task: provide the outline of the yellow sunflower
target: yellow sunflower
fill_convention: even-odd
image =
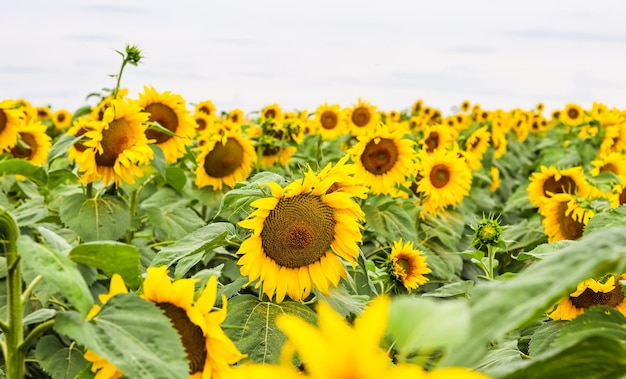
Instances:
[[[210,100],[205,100],[196,104],[195,109],[195,113],[197,113],[201,112],[205,114],[210,116],[217,117],[216,111],[216,107],[212,101]]]
[[[577,166],[565,169],[558,169],[553,166],[541,166],[539,172],[531,173],[530,182],[527,188],[529,199],[532,204],[537,207],[541,207],[547,200],[555,194],[562,193],[567,193],[587,196],[591,190],[591,186],[586,179],[584,175],[584,171],[581,166]]]
[[[0,152],[6,151],[16,145],[18,133],[18,126],[22,121],[23,114],[20,110],[15,108],[15,102],[8,100],[4,100],[0,102]]]
[[[238,126],[244,123],[245,119],[245,117],[244,113],[241,109],[237,108],[235,108],[230,111],[227,116],[230,121],[232,122],[233,126]]]
[[[271,299],[276,293],[276,302],[282,302],[286,294],[294,300],[303,300],[309,295],[312,287],[317,288],[326,295],[330,284],[336,287],[341,277],[346,278],[346,271],[340,257],[354,265],[358,252],[358,244],[361,240],[361,222],[364,216],[358,204],[353,200],[354,194],[344,190],[337,182],[337,177],[331,169],[322,176],[317,176],[309,169],[301,180],[295,181],[283,188],[275,183],[267,183],[273,195],[254,201],[251,205],[257,208],[249,217],[238,224],[245,228],[252,229],[252,235],[241,244],[238,254],[242,255],[238,262],[242,274],[249,277],[249,283],[258,279],[256,287],[262,286],[262,291]]]
[[[198,166],[195,172],[196,178],[195,182],[198,187],[211,186],[216,190],[221,190],[224,185],[232,188],[236,182],[243,181],[247,179],[251,172],[256,158],[256,153],[251,141],[241,137],[241,132],[238,128],[234,128],[233,130],[214,135],[206,140],[204,144],[198,148],[198,154],[196,159]]]
[[[56,111],[52,115],[52,120],[56,129],[60,130],[64,130],[70,127],[72,123],[73,114],[66,109],[61,109]]]
[[[426,262],[427,257],[419,250],[413,248],[413,243],[408,240],[405,244],[401,239],[398,241],[394,241],[390,256],[392,275],[410,292],[429,281],[424,275],[432,272]]]
[[[76,120],[71,127],[67,130],[66,134],[75,137],[79,137],[84,135],[88,131],[92,128],[90,125],[92,121],[90,117],[81,117]],[[88,148],[83,144],[84,140],[84,136],[83,139],[78,141],[68,148],[68,159],[71,161],[81,161],[83,152]]]
[[[423,108],[423,100],[421,99],[417,99],[412,105],[410,111],[412,115],[416,115],[420,114]]]
[[[85,140],[81,142],[86,148],[77,162],[80,166],[81,182],[90,183],[101,178],[105,185],[113,181],[118,185],[122,180],[131,184],[135,182],[134,176],[142,177],[143,173],[139,165],[149,163],[153,156],[153,152],[145,135],[146,123],[149,115],[143,111],[137,102],[124,100],[110,100],[111,106],[104,111],[102,121],[92,121],[89,125],[89,129],[85,134]]]
[[[626,175],[626,157],[623,153],[611,152],[606,154],[600,154],[596,159],[591,162],[593,167],[590,171],[590,175],[596,176],[603,172],[612,172],[618,176],[622,176]]]
[[[145,112],[149,114],[149,122],[157,122],[164,128],[174,134],[172,135],[150,128],[145,131],[147,139],[152,140],[162,149],[167,163],[174,163],[179,158],[185,154],[185,146],[191,145],[192,139],[195,135],[196,125],[187,108],[184,99],[179,95],[167,91],[160,93],[152,87],[144,86],[144,92],[139,94],[139,104]]]
[[[482,159],[484,153],[486,152],[490,145],[490,141],[491,135],[489,131],[488,126],[484,126],[471,133],[465,142],[465,151],[474,155],[480,160]]]
[[[422,165],[416,192],[423,194],[424,198],[428,205],[425,209],[426,213],[435,214],[433,213],[448,206],[460,204],[465,196],[469,195],[473,176],[471,170],[466,163],[465,159],[459,156],[456,151],[435,151],[432,155],[426,156],[422,159]]]
[[[38,120],[43,121],[50,119],[52,114],[51,110],[49,106],[37,106],[35,107],[34,107],[36,114]]]
[[[50,135],[49,137],[46,132],[47,128],[43,122],[32,119],[24,123],[23,123],[18,126],[18,139],[22,142],[19,142],[10,149],[9,152],[13,157],[30,161],[33,165],[44,165],[47,161],[47,156],[52,144]]]
[[[554,242],[562,240],[576,240],[582,237],[585,225],[586,225],[595,212],[591,209],[586,208],[579,202],[577,197],[568,193],[559,193],[548,199],[538,211],[543,217],[542,223],[545,229],[545,233],[548,237],[548,242]]]
[[[444,124],[433,124],[425,127],[423,138],[417,143],[425,152],[430,154],[436,150],[447,150],[452,146],[457,136],[456,130],[452,127],[447,126]]]
[[[382,124],[367,134],[358,137],[359,142],[348,151],[356,165],[358,171],[357,175],[370,186],[372,194],[391,194],[396,185],[405,182],[407,177],[416,171],[417,154],[414,150],[415,143],[409,139],[403,138],[402,131],[398,130],[391,132],[386,125]]]
[[[600,145],[599,150],[600,154],[606,154],[610,152],[618,152],[623,153],[626,149],[626,121],[616,125],[611,125],[604,128],[605,132],[604,138]]]
[[[110,96],[105,97],[94,107],[92,109],[90,114],[92,119],[101,121],[103,119],[106,108],[111,107],[111,101],[114,100],[113,95],[108,95]],[[128,90],[127,88],[121,88],[117,91],[116,100],[122,100],[127,98]]]
[[[570,320],[583,313],[592,306],[601,305],[615,308],[621,313],[626,316],[626,301],[623,288],[619,279],[626,279],[626,273],[620,276],[612,275],[607,278],[604,283],[594,279],[588,279],[578,284],[576,290],[568,296],[562,299],[547,316],[554,320]]]
[[[371,130],[376,128],[380,120],[380,115],[375,105],[372,104],[359,98],[356,104],[351,107],[344,110],[344,112],[348,126],[348,131],[354,136],[360,136],[369,133]]]
[[[613,208],[626,204],[626,176],[620,176],[620,182],[622,183],[616,185],[608,192],[607,196],[609,200],[612,209]]]
[[[214,116],[211,116],[203,112],[197,112],[193,115],[193,119],[195,122],[196,131],[200,133],[207,131],[212,131],[215,120]]]
[[[499,188],[501,183],[500,180],[500,170],[495,166],[491,166],[490,169],[490,173],[491,183],[489,188],[490,192],[496,192],[498,188]]]
[[[566,105],[564,109],[560,112],[559,116],[559,120],[564,124],[570,126],[575,126],[579,125],[583,122],[584,116],[584,112],[581,106],[577,104],[571,103]]]
[[[313,121],[314,129],[325,140],[332,140],[348,132],[346,123],[342,116],[340,105],[328,105],[326,103],[317,107]]]
[[[491,135],[491,139],[494,150],[493,159],[499,159],[505,154],[507,150],[508,140],[506,136],[506,132],[503,132],[502,129],[494,128],[493,127]],[[494,124],[495,126],[495,121]]]
[[[467,112],[469,111],[471,106],[471,102],[468,100],[464,100],[461,104],[460,108],[462,112]]]
[[[260,124],[267,120],[272,120],[276,123],[282,122],[283,118],[283,113],[282,109],[279,104],[275,103],[271,104],[265,106],[261,111],[260,118]]]

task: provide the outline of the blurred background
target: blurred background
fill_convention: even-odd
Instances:
[[[146,57],[138,67],[128,66],[121,81],[133,97],[146,85],[180,94],[191,104],[211,99],[220,111],[239,107],[247,113],[277,102],[284,110],[313,109],[325,102],[350,106],[360,97],[386,111],[408,109],[418,98],[448,114],[466,98],[486,109],[522,107],[529,110],[542,101],[549,112],[573,101],[587,108],[595,101],[626,109],[626,2],[615,0],[596,2],[563,0],[514,2],[489,0],[410,1],[406,0],[366,1],[346,0],[288,1],[278,0],[190,1],[63,0],[49,1],[4,1],[0,7],[0,99],[25,98],[34,104],[74,110],[88,103],[86,95],[114,85],[121,58],[114,50],[123,50],[126,44],[137,44]]]

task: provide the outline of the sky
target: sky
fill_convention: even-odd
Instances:
[[[87,94],[113,87],[122,58],[114,50],[123,50],[126,44],[138,45],[145,57],[137,67],[130,66],[124,71],[121,84],[135,99],[145,86],[181,95],[191,105],[211,99],[220,111],[239,108],[247,112],[259,110],[265,105],[278,103],[284,110],[312,110],[324,103],[350,106],[362,98],[384,111],[408,109],[418,98],[447,114],[466,99],[487,109],[533,108],[542,101],[548,110],[563,108],[567,103],[577,103],[588,109],[595,100],[622,109],[626,107],[626,2],[615,0],[596,2],[573,0],[526,1],[460,0],[421,1],[417,0],[325,0],[309,1],[259,0],[203,1],[38,0],[2,1],[0,14],[0,100],[23,98],[35,105],[50,105],[54,111],[63,107],[72,111],[94,101],[86,100]]]

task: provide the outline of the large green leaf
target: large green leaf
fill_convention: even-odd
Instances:
[[[18,249],[25,269],[36,272],[42,276],[46,282],[53,284],[70,302],[77,309],[84,315],[88,313],[93,304],[93,299],[90,291],[83,277],[77,267],[75,263],[65,256],[52,251],[42,245],[36,243],[30,237],[24,236],[19,236],[17,243]]]
[[[42,167],[36,166],[24,159],[6,159],[0,161],[0,176],[9,175],[20,175],[28,178],[39,185],[45,185],[47,182],[47,173]]]
[[[601,336],[614,339],[620,342],[626,349],[626,317],[616,309],[604,306],[596,306],[585,310],[584,314],[578,316],[563,326],[558,336],[554,341],[552,346],[566,346],[590,336]]]
[[[126,203],[116,197],[110,196],[105,196],[98,198],[89,198],[83,194],[74,194],[67,197],[61,204],[59,215],[63,223],[72,230],[85,241],[112,240],[116,240],[122,236],[130,227],[130,214]]]
[[[65,312],[58,314],[55,323],[55,328],[58,332],[67,336],[106,359],[130,378],[145,379],[186,379],[188,375],[188,366],[180,338],[170,321],[156,305],[142,299],[134,293],[122,293],[111,297],[94,318],[87,320],[75,312]]]
[[[381,207],[369,204],[366,204],[362,207],[365,214],[366,223],[366,227],[386,238],[389,241],[396,241],[401,235],[404,241],[417,241],[417,233],[415,227],[415,218],[406,210],[394,204]]]
[[[120,275],[128,286],[134,289],[140,288],[141,280],[141,274],[140,255],[138,250],[135,246],[114,241],[104,241],[102,242],[89,242],[81,244],[75,247],[70,251],[68,256],[72,261],[94,267],[102,270],[109,277],[116,273]]]
[[[317,318],[315,313],[305,305],[292,301],[285,301],[279,304],[261,301],[252,295],[239,295],[229,300],[227,317],[223,324],[225,332],[231,339],[242,353],[248,354],[250,360],[260,363],[278,363],[280,358],[280,351],[286,339],[285,335],[279,330],[275,324],[276,317],[281,314],[293,314],[312,324],[316,323]]]
[[[153,207],[146,210],[150,224],[157,230],[159,234],[156,238],[167,240],[176,240],[201,227],[205,224],[204,220],[197,215],[194,211],[186,207],[180,206],[172,209],[168,209],[163,207],[159,208]]]
[[[454,347],[441,362],[442,366],[473,365],[482,358],[490,341],[497,340],[513,329],[527,325],[542,315],[561,298],[575,289],[577,284],[583,280],[610,272],[626,272],[626,227],[617,227],[600,231],[584,236],[578,241],[548,255],[542,260],[534,262],[518,275],[506,281],[497,281],[476,285],[470,293],[471,309],[470,337],[464,344]]]
[[[41,338],[37,344],[35,356],[39,365],[54,379],[72,379],[82,370],[90,363],[83,357],[83,351],[78,349],[76,343],[69,346],[64,345],[55,335],[48,335]]]

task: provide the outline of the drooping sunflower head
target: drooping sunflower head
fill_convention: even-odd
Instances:
[[[547,316],[554,320],[570,320],[583,313],[592,306],[602,305],[614,308],[626,316],[626,301],[623,287],[619,280],[625,278],[626,275],[610,275],[603,281],[590,278],[578,284],[576,290],[568,296],[562,299]]]
[[[195,123],[197,133],[202,133],[213,130],[213,126],[215,123],[215,118],[203,112],[196,112],[193,116]]]
[[[370,186],[372,194],[390,194],[397,184],[404,183],[408,177],[416,171],[417,154],[414,149],[415,142],[402,136],[402,130],[391,131],[383,123],[377,128],[365,135],[358,137],[359,142],[348,151],[357,168],[357,175]]]
[[[185,146],[190,145],[195,134],[196,124],[185,104],[184,99],[179,95],[167,91],[160,93],[152,87],[144,86],[144,92],[139,94],[139,104],[145,113],[149,113],[149,123],[158,123],[160,127],[167,130],[167,132],[156,129],[151,126],[145,132],[147,139],[153,141],[162,149],[167,163],[174,163],[180,157],[185,154]]]
[[[112,181],[118,185],[122,181],[134,184],[134,176],[142,177],[143,173],[139,166],[150,162],[153,157],[153,152],[145,135],[146,125],[149,115],[145,113],[136,101],[122,100],[111,100],[111,106],[104,111],[102,121],[90,121],[84,139],[81,143],[86,148],[81,156],[79,172],[83,183],[90,183],[101,178],[106,185]]]
[[[532,174],[530,178],[530,182],[527,188],[529,199],[532,204],[537,207],[541,207],[549,198],[556,194],[563,193],[575,194],[583,196],[587,196],[591,190],[591,186],[586,179],[584,175],[584,171],[581,166],[577,166],[565,169],[558,169],[553,166],[541,166],[540,171]]]
[[[17,142],[18,132],[18,125],[23,122],[23,114],[16,106],[15,102],[8,100],[4,100],[0,102],[0,153],[14,147]]]
[[[200,112],[210,116],[217,117],[215,104],[210,100],[207,99],[196,104],[194,112],[199,113]]]
[[[46,163],[47,159],[47,155],[52,145],[50,136],[46,133],[47,127],[43,122],[32,119],[18,125],[18,142],[8,151],[13,157],[30,161],[33,165],[41,165]]]
[[[543,217],[542,223],[549,242],[554,242],[564,240],[576,240],[582,237],[585,225],[595,213],[594,209],[584,206],[577,196],[567,193],[559,193],[548,199],[538,211]]]
[[[410,111],[412,115],[416,115],[420,114],[423,108],[423,100],[421,99],[417,99],[412,105]]]
[[[426,262],[427,257],[419,250],[414,248],[412,242],[408,241],[404,244],[402,239],[394,242],[389,259],[391,264],[391,275],[404,286],[409,293],[430,280],[425,275],[432,272]]]
[[[251,172],[256,158],[256,152],[252,143],[249,139],[243,138],[239,128],[234,128],[229,131],[225,131],[221,134],[215,134],[207,138],[204,144],[198,147],[196,161],[198,166],[195,172],[196,178],[195,182],[198,187],[211,186],[217,190],[221,190],[223,186],[232,188],[236,182],[243,181],[247,179]]]
[[[559,114],[559,119],[563,124],[571,126],[575,126],[579,125],[583,122],[584,118],[584,112],[581,106],[577,104],[573,103],[568,103],[565,107]]]
[[[313,121],[315,130],[321,135],[323,140],[330,140],[338,137],[348,132],[345,120],[342,116],[340,105],[336,104],[330,105],[326,104],[326,103],[317,107]]]
[[[367,101],[363,100],[359,98],[356,104],[351,107],[346,109],[344,112],[349,131],[354,136],[360,136],[368,133],[378,125],[380,120],[380,116],[376,106]]]
[[[327,293],[330,285],[336,286],[341,278],[347,275],[340,257],[354,265],[358,252],[357,244],[361,241],[361,224],[363,213],[357,203],[353,200],[354,194],[336,185],[337,177],[331,170],[321,177],[310,171],[306,172],[303,179],[295,181],[283,188],[275,183],[267,183],[273,195],[254,201],[251,205],[257,209],[246,219],[240,222],[241,226],[252,230],[252,235],[241,244],[238,254],[242,255],[238,262],[242,274],[248,276],[250,284],[258,279],[256,286],[262,286],[262,290],[270,299],[276,294],[276,301],[281,302],[286,295],[295,300],[305,299],[310,293],[312,287],[316,287],[323,293]]]

